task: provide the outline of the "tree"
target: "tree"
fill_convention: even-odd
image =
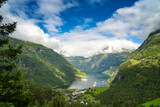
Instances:
[[[9,105],[7,104],[12,104],[17,107],[22,106],[26,106],[31,102],[32,96],[27,84],[26,83],[23,79],[22,74],[20,68],[17,71],[15,61],[17,57],[17,55],[21,53],[22,52],[21,48],[23,47],[21,46],[14,47],[9,43],[9,39],[7,39],[7,36],[15,31],[16,26],[16,22],[6,24],[2,23],[3,19],[4,18],[0,15],[0,53],[0,102],[1,106],[3,104]],[[2,5],[8,0],[0,0],[0,7],[1,9]]]

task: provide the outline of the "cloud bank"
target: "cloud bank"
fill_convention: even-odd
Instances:
[[[136,1],[135,6],[122,8],[117,10],[110,19],[108,19],[103,22],[101,22],[97,23],[97,28],[95,29],[99,32],[102,32],[106,34],[111,34],[117,37],[121,37],[136,36],[136,37],[145,39],[151,31],[160,28],[160,0],[141,0],[137,2]]]
[[[17,31],[11,36],[20,39],[42,44],[58,52],[65,50],[73,55],[78,56],[83,56],[87,57],[92,55],[104,48],[111,45],[115,49],[120,51],[121,48],[131,49],[136,48],[141,44],[135,43],[131,39],[127,39],[134,37],[144,39],[147,37],[150,32],[160,27],[160,0],[141,0],[137,2],[131,7],[126,7],[118,9],[112,16],[112,17],[101,22],[97,22],[96,27],[91,27],[86,29],[88,23],[94,20],[90,18],[85,18],[83,25],[78,25],[73,29],[68,32],[64,32],[63,34],[58,34],[59,30],[58,26],[63,26],[64,23],[59,14],[63,11],[67,11],[65,10],[79,5],[76,1],[72,0],[69,2],[65,2],[62,0],[41,0],[37,4],[36,12],[35,13],[42,17],[42,20],[35,18],[35,16],[29,17],[27,15],[24,11],[28,11],[27,7],[20,10],[15,10],[17,14],[13,14],[10,10],[11,6],[18,4],[20,7],[20,4],[24,4],[28,0],[20,1],[10,0],[9,4],[4,5],[2,9],[2,13],[5,18],[5,22],[16,21],[18,22],[17,27]],[[43,29],[36,24],[39,23],[44,23],[43,26],[45,28],[50,32],[46,34]],[[95,2],[98,0],[90,0]]]
[[[17,22],[17,24],[16,31],[11,35],[9,36],[16,38],[26,41],[34,42],[35,43],[42,44],[47,47],[54,49],[55,51],[59,51],[61,49],[62,45],[59,40],[53,37],[51,38],[49,34],[45,33],[40,27],[36,25],[37,20],[27,19],[29,18],[16,16],[12,14],[11,15],[9,8],[10,10],[10,6],[9,4],[5,4],[2,9],[2,14],[5,20],[3,21],[6,23],[13,22],[13,21]]]

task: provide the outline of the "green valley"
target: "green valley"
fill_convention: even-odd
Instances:
[[[160,0],[0,0],[0,107],[160,107]]]
[[[88,58],[86,58],[82,56],[75,56],[67,57],[68,60],[79,69],[87,73],[91,73],[89,72],[96,73],[101,73],[105,74],[110,77],[109,81],[111,82],[116,75],[118,71],[119,65],[125,61],[128,57],[128,55],[131,53],[128,51],[121,52],[105,53],[100,53],[92,56]]]

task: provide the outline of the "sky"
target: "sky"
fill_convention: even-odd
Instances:
[[[122,51],[122,48],[131,49],[135,49],[142,44],[149,34],[151,32],[159,28],[160,28],[160,0],[8,0],[7,4],[4,4],[0,11],[4,18],[4,23],[16,21],[17,25],[16,31],[10,36],[19,39],[36,43],[41,44],[58,52],[68,53],[68,55],[89,57],[106,47],[112,47],[118,51]]]

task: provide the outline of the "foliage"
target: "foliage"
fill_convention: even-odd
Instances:
[[[0,107],[15,107],[12,103],[8,103],[0,102]]]
[[[155,99],[151,101],[147,102],[141,105],[146,107],[155,106],[160,106],[160,98],[156,99]]]
[[[94,103],[90,102],[86,104],[83,104],[79,102],[71,102],[69,103],[65,101],[62,97],[57,97],[57,98],[49,102],[46,102],[44,106],[43,104],[43,107],[107,107],[102,105],[101,105],[98,103]]]
[[[95,98],[97,94],[101,93],[108,89],[110,87],[105,86],[107,87],[101,87],[91,88],[85,89],[86,91],[84,94],[85,97],[89,100],[97,100],[99,103],[99,100]]]
[[[80,101],[79,100],[71,101],[69,100],[71,99],[65,99],[68,97],[64,94],[67,92],[71,93],[76,90],[70,89],[53,89],[49,87],[44,86],[36,84],[30,84],[30,89],[33,94],[35,97],[35,98],[29,106],[30,107],[104,107],[98,103],[95,103],[88,101],[88,103],[84,103],[84,104]]]
[[[0,105],[3,106],[3,105],[8,106],[26,106],[31,102],[32,98],[32,94],[31,94],[27,84],[26,83],[23,79],[22,74],[20,69],[16,70],[15,60],[16,60],[18,53],[19,55],[22,51],[21,50],[22,46],[15,46],[15,47],[10,44],[9,43],[9,39],[4,38],[0,38]],[[15,31],[16,24],[15,22],[7,24],[3,24],[2,22],[3,18],[4,17],[0,16],[0,35],[3,37],[10,34]],[[0,3],[0,8],[5,1],[6,3],[6,0],[1,0]]]
[[[50,101],[56,97],[58,96],[62,96],[62,95],[59,91],[55,90],[54,90],[51,88],[46,86],[38,85],[40,84],[30,83],[30,90],[34,96],[35,97],[33,101],[32,100],[33,104],[37,105],[35,104],[38,104],[40,106],[44,105],[46,102],[46,101]]]
[[[55,87],[68,84],[76,78],[81,78],[86,77],[86,74],[81,71],[77,69],[67,60],[62,56],[55,52],[51,49],[45,47],[41,45],[32,43],[30,42],[26,42],[19,40],[13,38],[0,36],[0,38],[6,39],[5,38],[11,39],[10,40],[10,44],[14,45],[15,46],[18,44],[23,46],[22,50],[23,52],[22,54],[18,56],[18,58],[16,62],[18,66],[20,66],[25,73],[26,75],[26,79],[27,79],[31,82],[37,83],[43,85],[49,86],[51,87]]]
[[[108,80],[109,85],[114,79],[118,72],[118,67],[114,66],[112,66],[109,68],[110,69],[102,73],[105,74],[106,74],[110,76],[110,78]]]
[[[100,99],[102,104],[105,104],[109,106],[136,106],[143,103],[160,97],[160,77],[160,50],[160,31],[159,29],[157,33],[157,30],[156,33],[151,33],[150,35],[139,48],[130,55],[127,61],[120,65],[119,71],[117,75],[112,83],[110,88],[97,96],[98,99]]]

